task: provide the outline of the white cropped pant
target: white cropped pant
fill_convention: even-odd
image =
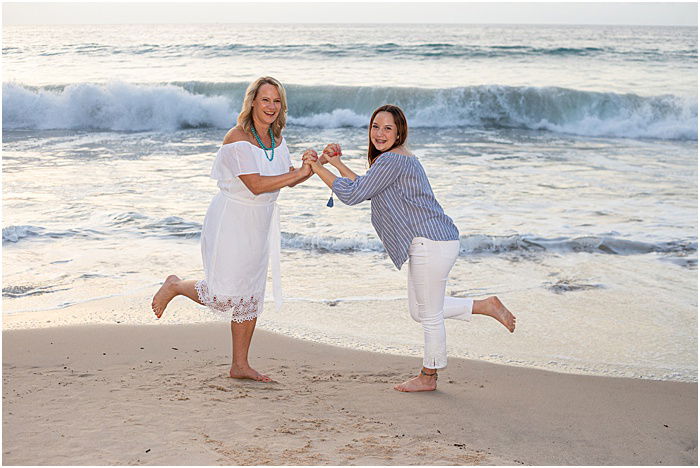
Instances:
[[[413,239],[409,251],[408,278],[409,311],[413,319],[422,325],[424,332],[424,367],[434,369],[447,367],[446,337],[444,319],[446,318],[471,321],[473,300],[468,298],[445,297],[445,292],[449,273],[454,264],[459,253],[459,241],[434,241],[420,236]]]

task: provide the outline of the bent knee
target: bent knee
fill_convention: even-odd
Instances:
[[[413,320],[420,323],[422,320],[422,318],[425,307],[424,305],[417,303],[409,303],[409,312]]]

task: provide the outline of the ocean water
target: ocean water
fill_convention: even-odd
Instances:
[[[206,209],[217,188],[208,175],[216,149],[237,115],[247,83],[258,76],[271,74],[286,84],[289,102],[287,141],[297,161],[305,148],[340,142],[349,166],[364,172],[368,118],[374,108],[389,102],[405,109],[411,129],[408,143],[425,167],[438,200],[460,229],[461,254],[450,276],[449,294],[478,298],[497,293],[520,319],[514,335],[485,320],[447,324],[449,355],[569,372],[697,382],[697,29],[664,27],[594,27],[435,25],[276,25],[268,35],[257,25],[157,25],[73,26],[7,26],[3,28],[3,217],[3,314],[40,314],[48,309],[69,312],[81,303],[154,291],[168,272],[191,278],[201,277],[198,236]],[[283,284],[289,304],[329,305],[323,309],[291,307],[278,313],[268,306],[258,326],[296,337],[355,348],[420,356],[423,333],[405,309],[405,273],[394,269],[371,226],[368,205],[325,207],[330,191],[316,178],[282,193]],[[165,318],[170,323],[210,320],[204,310],[192,304],[190,313]],[[124,318],[131,323],[153,323],[148,302],[142,312]]]

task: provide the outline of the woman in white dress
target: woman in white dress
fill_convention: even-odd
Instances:
[[[277,306],[281,305],[281,292],[279,266],[280,240],[279,216],[276,201],[280,188],[293,186],[308,179],[313,173],[307,163],[296,169],[292,166],[289,151],[282,134],[286,122],[287,102],[284,88],[275,78],[261,77],[248,86],[236,126],[228,131],[216,156],[211,172],[220,190],[209,206],[202,228],[201,247],[205,276],[204,280],[183,280],[174,275],[169,275],[152,300],[152,308],[157,318],[161,317],[168,303],[179,294],[206,306],[219,318],[231,323],[233,353],[230,377],[270,382],[269,377],[254,370],[248,363],[248,353],[257,318],[262,312],[268,263],[272,263],[273,291]],[[315,152],[307,152],[305,157],[315,159]]]

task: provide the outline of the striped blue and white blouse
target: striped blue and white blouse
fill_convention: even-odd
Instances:
[[[434,195],[425,171],[416,157],[389,152],[385,152],[378,157],[364,176],[359,176],[353,181],[348,178],[339,177],[334,181],[332,189],[341,201],[349,205],[354,205],[366,200],[371,200],[371,221],[388,254],[395,266],[399,269],[408,258],[408,249],[414,237],[424,237],[436,241],[459,240],[459,231],[451,219],[444,212]]]

